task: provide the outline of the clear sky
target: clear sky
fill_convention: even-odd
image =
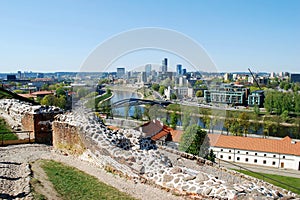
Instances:
[[[300,72],[300,0],[294,0],[189,0],[185,1],[167,0],[109,0],[105,1],[97,0],[54,0],[48,1],[34,0],[0,0],[0,72],[14,72],[18,70],[35,71],[78,71],[81,64],[93,49],[108,38],[121,32],[132,29],[144,27],[158,27],[176,30],[192,38],[204,47],[216,64],[219,71],[247,71],[248,66],[254,71],[277,71]],[[140,65],[144,60],[135,60],[131,58],[131,62],[124,59],[124,65]],[[165,55],[151,57],[153,63],[158,63]],[[122,65],[119,60],[118,64]]]

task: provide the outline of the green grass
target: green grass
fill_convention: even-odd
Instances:
[[[112,96],[112,95],[111,91],[110,93],[106,93],[98,97],[89,99],[85,105],[86,107],[91,108],[99,108],[99,103],[104,100]]]
[[[42,166],[46,173],[49,179],[52,183],[57,192],[65,199],[71,200],[84,199],[92,200],[93,199],[112,199],[116,200],[131,199],[135,199],[128,195],[119,191],[115,188],[106,184],[101,182],[96,178],[76,169],[57,162],[53,161],[44,160]]]
[[[3,140],[17,140],[18,138],[15,134],[11,133],[1,134],[4,132],[9,132],[11,131],[8,125],[4,119],[0,118],[0,139],[1,141],[3,136]]]
[[[300,178],[289,177],[285,176],[276,175],[272,174],[260,173],[255,173],[244,170],[240,170],[234,169],[234,170],[242,173],[256,178],[261,179],[272,184],[277,186],[291,191],[295,193],[300,194],[300,189],[299,190],[289,187],[285,185],[272,180],[273,179],[274,179],[281,182],[291,186],[300,188],[300,182]],[[265,176],[264,178],[262,177]],[[265,177],[270,177],[268,178]]]

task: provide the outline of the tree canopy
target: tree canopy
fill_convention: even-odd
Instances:
[[[201,129],[201,127],[197,125],[192,125],[188,127],[187,128],[184,132],[181,137],[181,140],[179,144],[179,149],[182,151],[195,155],[199,155],[203,157],[204,157],[208,154],[209,148],[209,143],[206,136],[207,136],[207,132]]]

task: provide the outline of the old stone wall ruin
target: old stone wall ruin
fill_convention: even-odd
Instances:
[[[62,113],[62,110],[56,107],[50,106],[34,106],[29,103],[24,102],[14,99],[0,99],[0,111],[2,115],[6,120],[12,128],[13,131],[31,131],[30,138],[33,138],[37,143],[52,144],[52,126],[51,124],[57,114]],[[29,137],[25,135],[24,138]]]
[[[92,112],[88,112],[83,108],[79,108],[75,111],[70,113],[60,114],[60,110],[53,107],[34,106],[14,100],[0,100],[0,110],[13,120],[15,128],[28,129],[35,131],[35,136],[49,127],[53,128],[53,144],[56,149],[64,151],[67,153],[80,154],[84,152],[96,164],[114,173],[117,173],[128,178],[154,185],[181,195],[192,195],[193,197],[206,198],[229,199],[276,199],[282,197],[286,198],[295,196],[295,194],[259,180],[227,169],[217,167],[202,158],[197,157],[163,147],[159,149],[151,140],[143,138],[142,133],[138,131],[130,129],[111,130],[100,121]]]
[[[142,133],[138,131],[129,129],[111,130],[106,127],[100,120],[91,113],[87,113],[83,110],[78,111],[61,115],[57,115],[54,125],[58,127],[54,129],[53,138],[60,138],[61,143],[64,141],[71,145],[78,137],[93,159],[95,163],[108,170],[116,172],[126,177],[146,182],[182,195],[188,195],[197,196],[201,198],[236,199],[246,199],[250,198],[257,199],[263,199],[267,198],[274,199],[284,197],[295,196],[295,194],[259,180],[224,168],[220,168],[202,158],[163,147],[158,149],[156,145],[150,140],[142,138]],[[178,161],[178,156],[182,159],[186,159],[194,161],[195,166],[190,168],[184,160],[181,164]],[[172,157],[177,156],[177,159],[169,159],[168,155]],[[76,134],[79,136],[67,136],[66,134]],[[66,131],[62,136],[63,129],[68,129],[71,131]],[[164,151],[169,153],[163,153]]]

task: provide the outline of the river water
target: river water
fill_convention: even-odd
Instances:
[[[134,92],[124,91],[114,90],[113,93],[114,94],[112,98],[110,100],[110,104],[126,99],[133,98],[141,98],[140,94],[136,93],[138,92]],[[126,117],[125,113],[128,111],[128,116],[132,116],[134,115],[135,107],[133,106],[128,108],[124,107],[118,108],[114,108],[113,111],[114,116],[117,116]],[[141,109],[143,113],[143,108],[141,108]]]
[[[121,91],[113,90],[114,96],[110,99],[110,103],[114,103],[121,100],[132,98],[141,98],[140,94],[134,91],[133,92],[125,91]],[[113,109],[113,112],[114,116],[124,117],[125,119],[126,115],[125,112],[129,112],[128,113],[127,117],[131,117],[134,116],[135,108],[136,110],[135,106],[128,107],[128,105],[126,109],[126,107],[117,108]],[[170,122],[170,116],[168,113],[164,112],[160,112],[159,109],[155,110],[152,105],[149,110],[150,115],[150,119],[157,119],[161,120],[164,119],[169,122]],[[279,130],[277,136],[282,136],[289,135],[292,137],[294,136],[289,132],[291,132],[291,128],[281,127],[280,129],[284,128],[284,132],[283,130]],[[224,127],[224,120],[220,120],[217,124],[216,123],[212,129],[226,132],[226,130]],[[191,123],[196,123],[200,126],[206,129],[205,125],[200,117],[190,117]],[[181,127],[182,123],[181,116],[177,116],[178,122],[177,120],[177,125]],[[261,135],[263,134],[263,125],[261,124],[258,134]],[[144,108],[143,106],[139,106],[139,110],[140,109],[143,114],[144,112]],[[249,131],[249,133],[254,133],[251,131]]]

